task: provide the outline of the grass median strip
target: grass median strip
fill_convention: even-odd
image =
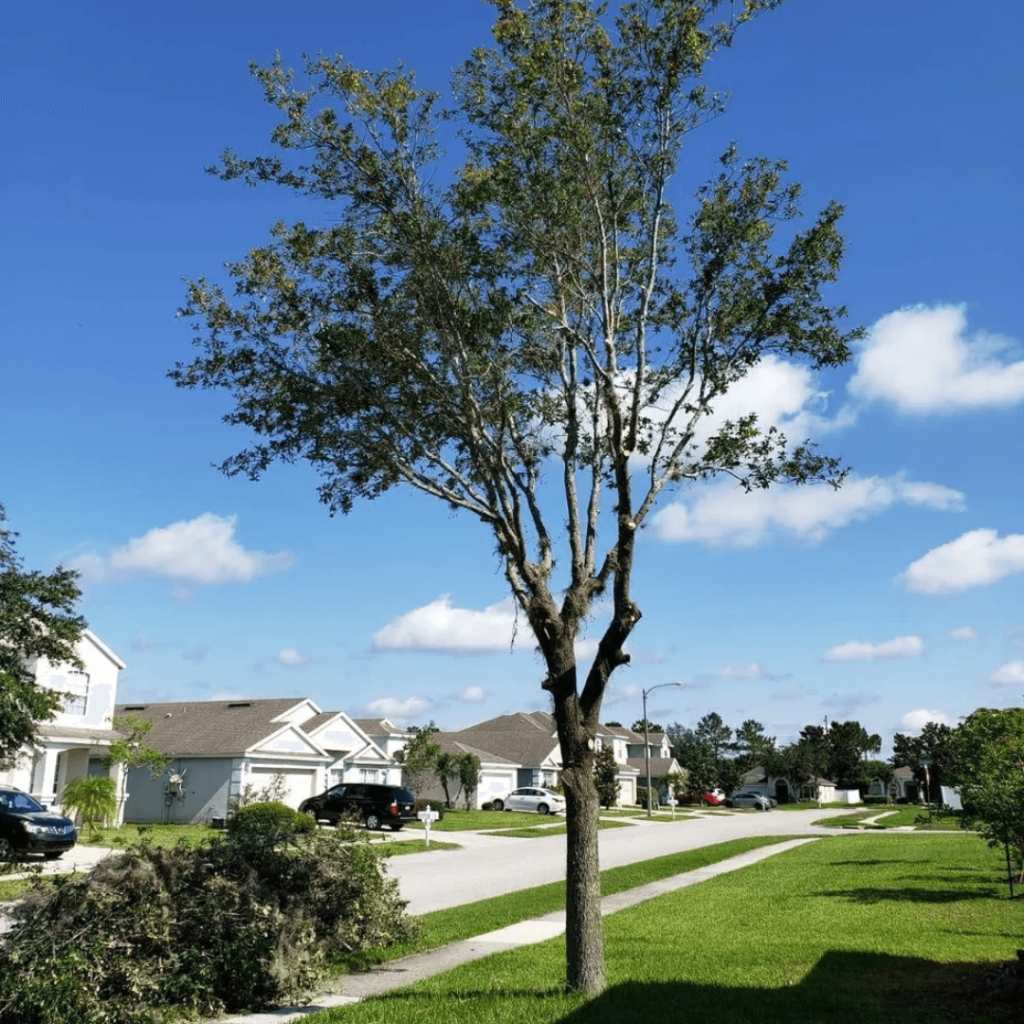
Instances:
[[[1019,1022],[1020,1003],[1000,1002],[986,985],[992,965],[1012,959],[1020,940],[1020,907],[1007,898],[999,857],[975,837],[926,835],[884,836],[866,834],[824,838],[744,869],[618,912],[605,919],[608,992],[591,1001],[564,992],[564,939],[553,940],[476,961],[388,995],[308,1017],[310,1024],[447,1024],[471,1019],[476,1024],[606,1024],[669,1019],[728,1021],[732,1024],[817,1024],[825,1020],[846,1024],[946,1024],[950,1021],[997,1024]]]
[[[487,833],[495,836],[519,838],[536,838],[549,837],[555,835],[565,835],[567,830],[567,824],[558,825],[537,825],[530,827],[514,828],[497,830]],[[632,827],[632,821],[615,821],[601,820],[598,826],[600,830],[627,827]]]

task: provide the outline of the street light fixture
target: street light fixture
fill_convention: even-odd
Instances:
[[[646,809],[648,818],[652,818],[651,779],[649,741],[649,727],[647,712],[647,695],[657,689],[667,687],[680,687],[684,684],[679,681],[661,684],[642,690],[645,758],[647,788]]]

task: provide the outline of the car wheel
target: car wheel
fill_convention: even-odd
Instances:
[[[498,799],[493,802],[493,810],[500,812],[505,809],[504,801]]]
[[[16,859],[16,853],[12,845],[8,839],[4,837],[0,837],[0,862],[5,861],[10,861]]]
[[[373,813],[369,813],[365,819],[365,827],[369,830],[378,830],[381,828],[381,824],[379,816]]]
[[[307,807],[303,812],[306,816],[312,819],[315,823],[319,824],[319,813],[315,807]]]
[[[45,860],[56,860],[62,857],[64,851],[49,851],[44,853]]]
[[[540,803],[537,808],[537,813],[541,815],[547,815],[549,812],[549,806],[545,803]]]
[[[733,808],[734,806],[733,802],[730,800],[726,800],[723,805],[727,808]]]

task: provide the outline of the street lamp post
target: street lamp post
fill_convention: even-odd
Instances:
[[[679,681],[669,683],[659,684],[642,691],[645,759],[647,788],[646,809],[648,818],[652,818],[652,803],[651,792],[652,788],[650,764],[649,737],[649,726],[647,714],[647,695],[657,689],[671,686],[680,687],[684,684]]]

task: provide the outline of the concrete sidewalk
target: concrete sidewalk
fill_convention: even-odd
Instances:
[[[323,994],[306,1006],[285,1007],[263,1012],[227,1018],[220,1024],[287,1024],[332,1007],[346,1005],[405,986],[492,954],[548,940],[562,934],[565,929],[565,911],[559,911],[425,953],[413,955],[364,972],[345,975],[337,980],[340,992]],[[602,899],[602,915],[606,915],[755,863],[774,855],[816,840],[814,836],[795,839],[756,849],[702,868],[646,884]]]

